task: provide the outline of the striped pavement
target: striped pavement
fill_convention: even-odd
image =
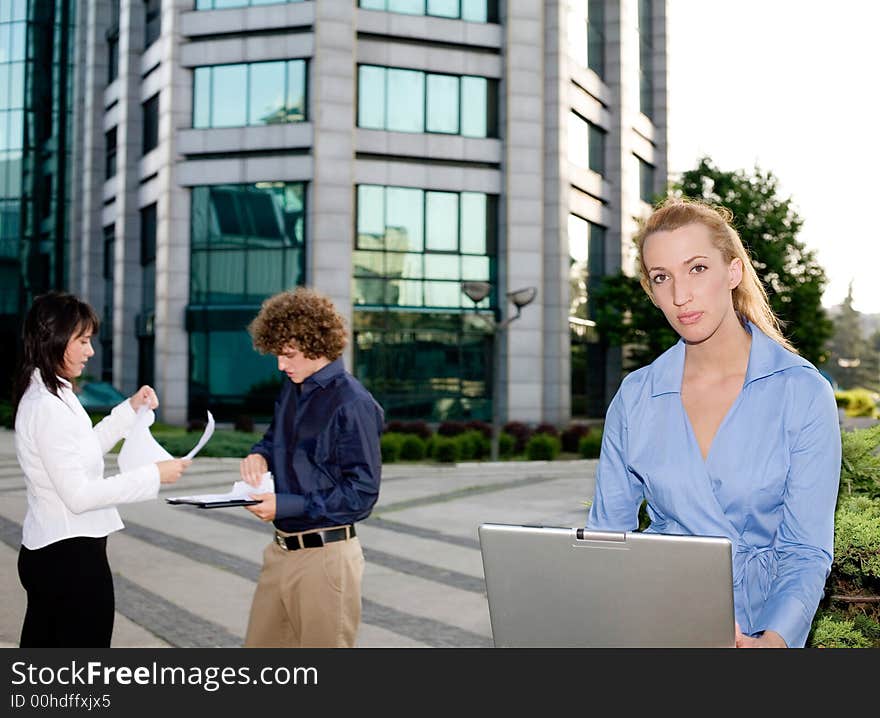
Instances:
[[[463,463],[455,466],[395,464],[385,466],[379,500],[371,517],[357,526],[366,561],[363,589],[363,618],[357,645],[364,647],[490,647],[491,634],[477,530],[481,522],[528,523],[563,526],[584,525],[585,503],[592,495],[595,461]],[[127,528],[110,536],[108,550],[115,583],[117,609],[113,645],[121,647],[229,647],[241,646],[263,551],[271,536],[271,528],[240,508],[206,510],[165,504],[161,497],[184,494],[225,492],[237,478],[238,459],[198,458],[179,484],[162,490],[159,500],[119,507]],[[21,472],[14,455],[11,431],[0,430],[0,562],[5,580],[0,583],[0,646],[17,646],[26,598],[17,577],[16,562],[26,501]],[[109,456],[106,474],[115,474],[115,458]]]

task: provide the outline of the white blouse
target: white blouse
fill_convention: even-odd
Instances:
[[[90,418],[74,394],[69,383],[63,380],[57,398],[47,388],[36,370],[30,384],[18,406],[15,422],[15,444],[18,461],[25,475],[28,505],[23,525],[23,545],[29,549],[37,549],[58,541],[73,537],[102,537],[124,527],[115,505],[157,498],[160,484],[158,466],[152,464],[105,479],[103,455],[125,436],[137,416],[128,399],[115,407],[109,415],[93,427]]]

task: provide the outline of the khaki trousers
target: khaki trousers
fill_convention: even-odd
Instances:
[[[263,552],[263,565],[251,608],[244,647],[354,647],[361,616],[361,585],[364,566],[364,559],[359,539],[337,541],[315,548],[305,548],[293,551],[284,550],[273,541]]]

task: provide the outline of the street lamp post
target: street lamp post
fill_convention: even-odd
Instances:
[[[516,313],[502,320],[494,318],[490,319],[483,314],[478,314],[491,327],[493,335],[492,368],[493,383],[492,397],[491,461],[499,461],[500,414],[500,398],[502,389],[500,368],[501,362],[500,335],[510,324],[521,316],[521,310],[535,299],[537,295],[537,289],[533,287],[526,287],[506,293],[506,298],[516,306]],[[479,303],[488,296],[492,288],[490,283],[478,281],[465,281],[461,283],[462,292],[474,303],[475,312]]]

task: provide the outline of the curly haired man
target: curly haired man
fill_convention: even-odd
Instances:
[[[328,298],[312,290],[301,288],[269,297],[249,328],[256,350],[277,355],[278,369],[286,374],[269,429],[241,463],[241,477],[255,487],[265,472],[272,471],[276,492],[253,495],[262,502],[246,508],[264,521],[273,521],[276,535],[263,554],[263,565],[252,604],[245,642],[246,647],[354,647],[361,616],[361,588],[364,560],[354,523],[367,517],[378,497],[381,471],[380,437],[384,423],[384,412],[368,391],[344,368],[341,356],[348,339],[342,318]]]

